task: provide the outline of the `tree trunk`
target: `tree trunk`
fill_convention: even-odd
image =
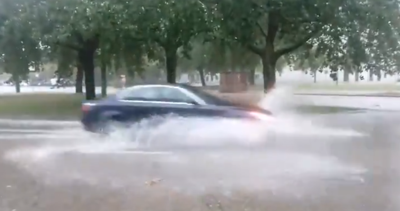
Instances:
[[[250,85],[254,86],[255,84],[255,68],[254,68],[249,71],[248,80]]]
[[[94,66],[94,60],[95,48],[91,48],[87,49],[83,49],[78,52],[79,61],[84,71],[85,87],[86,95],[86,99],[89,100],[93,100],[96,98],[95,85],[95,80],[94,73],[95,75]]]
[[[345,69],[344,71],[343,69],[343,81],[347,83],[348,81],[349,83],[349,75],[350,75],[349,71]]]
[[[206,82],[205,78],[204,69],[202,68],[198,68],[198,70],[202,86],[205,87],[206,86]]]
[[[77,66],[77,70],[75,82],[75,92],[78,93],[83,93],[83,84],[84,72],[81,64],[78,64]]]
[[[106,97],[107,95],[107,85],[108,87],[107,78],[107,67],[105,63],[103,62],[102,61],[101,68],[101,93],[102,97]]]
[[[20,78],[17,74],[13,74],[13,80],[15,87],[15,89],[16,93],[20,93],[21,91],[20,82],[21,84]]]
[[[124,85],[129,86],[130,86],[134,85],[135,81],[135,76],[137,75],[135,71],[136,70],[132,68],[134,67],[128,67],[126,73],[126,84]]]
[[[173,48],[170,49],[166,48],[165,47],[166,63],[167,82],[172,84],[176,83],[176,70],[178,57],[177,56],[177,49]]]
[[[313,82],[316,83],[317,83],[317,72],[319,71],[315,70],[313,72]]]
[[[374,76],[373,78],[374,72],[375,71],[369,70],[369,81],[371,81],[372,83]]]
[[[376,71],[377,81],[381,81],[382,77],[381,71],[379,70],[380,71]]]
[[[355,81],[358,82],[360,78],[359,74],[359,70],[357,69],[355,73]]]
[[[262,56],[261,61],[262,59],[263,74],[264,92],[266,93],[272,89],[273,88],[274,88],[276,81],[276,70],[275,72],[276,62],[277,60],[272,58],[271,54],[266,54]]]
[[[137,74],[142,81],[146,81],[146,76],[144,72],[142,71],[138,72],[137,73]]]

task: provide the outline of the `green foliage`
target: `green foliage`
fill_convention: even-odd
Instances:
[[[167,82],[175,82],[178,57],[177,52],[180,48],[183,56],[189,59],[190,57],[189,53],[192,48],[190,41],[194,38],[202,34],[208,33],[210,30],[208,26],[211,20],[206,6],[201,1],[195,0],[151,0],[145,2],[140,13],[138,20],[137,19],[138,27],[136,33],[141,37],[146,37],[148,42],[157,44],[164,51],[167,74]]]
[[[8,73],[26,74],[30,66],[37,66],[44,61],[58,63],[58,70],[60,75],[69,75],[84,53],[92,52],[96,58],[89,58],[98,66],[105,64],[108,69],[117,70],[132,76],[136,73],[143,74],[146,69],[159,70],[160,64],[169,67],[168,71],[175,71],[177,66],[183,71],[201,69],[209,72],[250,70],[255,68],[263,61],[265,73],[280,70],[288,64],[312,71],[326,67],[336,71],[342,69],[381,69],[391,73],[400,68],[399,32],[400,25],[400,11],[398,2],[390,0],[339,0],[335,1],[317,0],[184,0],[159,0],[137,1],[103,0],[0,0],[0,63]]]
[[[218,8],[217,14],[221,23],[218,36],[231,42],[237,42],[263,57],[274,60],[288,54],[305,60],[308,56],[302,51],[309,51],[313,46],[317,46],[316,57],[322,56],[327,59],[326,66],[333,68],[342,66],[350,60],[354,66],[364,65],[368,68],[391,67],[397,63],[398,39],[399,20],[400,14],[398,2],[389,0],[340,0],[336,1],[314,0],[309,1],[287,0],[258,0],[254,1],[238,0],[214,0],[212,5]]]
[[[116,13],[120,12],[114,8],[111,1],[105,1],[73,0],[69,1],[57,0],[52,1],[33,1],[25,4],[25,7],[29,7],[28,11],[28,18],[35,21],[34,30],[35,28],[35,37],[43,43],[43,45],[60,45],[74,49],[82,48],[85,43],[97,37],[101,34],[103,38],[111,40],[115,34],[112,28],[118,25],[114,18]]]
[[[155,42],[165,49],[177,49],[182,46],[184,50],[190,50],[189,41],[200,34],[208,32],[209,16],[207,9],[201,1],[195,0],[149,0],[144,3],[143,9],[138,20],[139,25],[138,32],[144,36]]]
[[[56,74],[57,74],[59,78],[68,78],[72,76],[73,75],[73,71],[77,66],[77,52],[69,48],[68,48],[61,46],[56,46],[56,52],[53,52],[53,55],[56,56],[55,60],[57,63],[57,67]]]
[[[39,43],[31,37],[32,31],[31,23],[22,21],[20,16],[13,15],[16,13],[21,12],[26,12],[26,10],[18,4],[11,4],[11,2],[3,0],[0,4],[8,9],[2,8],[3,9],[0,13],[0,61],[6,73],[10,73],[14,75],[14,77],[26,77],[29,72],[29,67],[38,67],[41,61],[41,51]]]
[[[292,57],[293,61],[293,68],[296,70],[303,70],[311,73],[315,73],[317,71],[322,71],[322,68],[327,65],[327,63],[326,58],[322,55],[317,55],[316,52],[317,48],[315,47],[308,50],[302,51],[303,55],[298,54],[298,56],[296,57]]]
[[[217,40],[215,39],[211,41],[205,42],[200,39],[195,39],[191,44],[193,48],[186,57],[180,50],[181,56],[179,62],[179,68],[184,72],[196,70],[204,70],[211,73],[217,73],[223,71],[247,71],[256,68],[260,63],[259,57],[254,54],[247,49],[241,46],[234,43],[230,43],[228,44],[221,40]]]

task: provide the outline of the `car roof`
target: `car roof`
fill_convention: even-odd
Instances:
[[[147,87],[168,87],[183,88],[187,88],[185,87],[190,86],[189,84],[177,83],[178,84],[166,83],[145,83],[141,84],[136,84],[125,88],[128,89],[136,88]]]
[[[126,87],[125,90],[126,90],[144,87],[169,87],[182,88],[191,92],[192,91],[191,87],[196,88],[196,86],[191,86],[190,84],[180,83],[175,84],[167,83],[145,83],[143,84],[136,84],[132,86]],[[212,105],[225,106],[232,106],[240,108],[244,108],[248,109],[251,108],[254,110],[260,110],[264,111],[265,110],[256,106],[251,106],[243,105],[231,102],[214,96],[212,100]],[[198,95],[196,92],[195,95]]]
[[[232,104],[231,102],[221,99],[215,96],[209,94],[201,90],[197,90],[197,87],[182,83],[173,84],[169,83],[147,83],[143,84],[136,84],[134,85],[121,90],[115,94],[117,97],[127,91],[144,88],[158,87],[182,89],[186,91],[184,92],[188,92],[192,95],[196,96],[196,98],[200,98],[203,101],[207,103],[205,104],[216,105],[231,106]]]

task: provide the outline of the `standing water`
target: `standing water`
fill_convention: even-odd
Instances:
[[[294,108],[295,102],[289,91],[278,89],[260,101],[260,106],[270,110],[275,114],[275,119],[270,122],[259,123],[221,119],[191,119],[166,117],[161,125],[149,128],[151,121],[144,121],[133,125],[128,129],[116,129],[106,138],[84,132],[79,129],[68,129],[61,131],[46,142],[33,147],[13,149],[5,154],[5,158],[48,184],[66,184],[77,181],[92,185],[119,188],[129,186],[141,186],[148,181],[156,179],[168,187],[185,191],[205,191],[212,188],[217,188],[224,191],[237,190],[275,190],[288,191],[296,188],[303,190],[307,189],[302,184],[319,180],[337,178],[362,181],[362,174],[366,171],[362,167],[344,163],[330,154],[330,146],[340,140],[349,141],[363,135],[355,131],[330,128],[322,121],[314,122],[313,117],[295,112]],[[67,139],[57,140],[67,134]]]

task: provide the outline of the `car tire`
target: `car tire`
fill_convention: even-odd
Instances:
[[[99,134],[107,135],[113,132],[113,126],[117,126],[118,128],[119,123],[117,121],[110,119],[102,119],[104,120],[100,120],[98,124],[96,126],[96,132],[101,133]]]

